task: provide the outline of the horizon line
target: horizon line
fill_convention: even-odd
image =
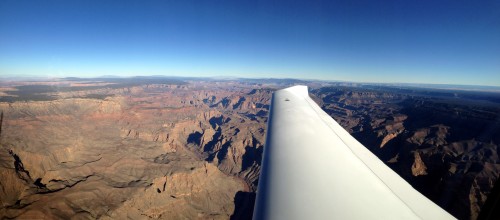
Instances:
[[[380,82],[366,81],[346,80],[324,79],[307,78],[289,77],[256,77],[234,76],[189,76],[167,75],[163,75],[156,74],[152,75],[129,75],[125,76],[113,75],[91,76],[52,76],[44,75],[46,76],[29,75],[7,76],[0,76],[0,79],[10,79],[11,81],[30,80],[56,79],[75,78],[85,79],[114,78],[123,78],[146,77],[153,77],[176,78],[182,78],[226,80],[243,79],[264,80],[268,79],[283,80],[297,80],[313,82],[334,82],[347,83],[370,84],[380,84],[384,85],[397,84],[403,85],[438,86],[467,86],[488,87],[500,89],[500,85],[491,85],[469,84],[440,83],[416,82]]]

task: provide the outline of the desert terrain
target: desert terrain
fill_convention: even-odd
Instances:
[[[497,179],[500,167],[498,147],[500,143],[500,99],[498,93],[472,92],[459,92],[452,90],[398,88],[394,87],[343,83],[309,82],[294,80],[222,80],[186,78],[141,77],[85,79],[71,78],[36,81],[0,81],[0,218],[38,219],[251,219],[263,148],[269,103],[273,91],[296,84],[307,84],[310,88],[312,98],[329,114],[363,144],[418,190],[456,217],[463,219],[475,219]]]
[[[6,95],[0,104],[2,114],[1,141],[0,195],[1,203],[0,215],[4,218],[37,218],[58,219],[81,218],[122,218],[205,219],[227,219],[235,213],[235,197],[254,191],[259,171],[260,155],[262,151],[270,89],[254,89],[258,86],[238,83],[164,81],[157,79],[126,81],[84,82],[68,80],[53,82],[9,83],[10,89],[5,87]]]
[[[499,175],[500,167],[500,94],[491,92],[445,90],[437,89],[403,88],[380,86],[340,86],[313,89],[312,94],[320,98],[322,108],[357,139],[420,192],[459,219],[476,219]]]

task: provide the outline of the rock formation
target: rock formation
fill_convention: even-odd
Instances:
[[[133,85],[129,87],[118,86],[101,88],[104,84],[95,82],[98,88],[89,82],[79,89],[62,87],[55,91],[40,84],[26,85],[23,81],[16,94],[10,94],[8,101],[0,103],[2,118],[0,138],[0,203],[0,216],[7,218],[48,218],[52,219],[85,218],[109,218],[212,219],[228,219],[235,211],[235,200],[238,193],[254,191],[259,172],[268,104],[272,90],[242,83],[218,83],[194,81],[188,84],[177,85],[155,84]],[[34,94],[22,93],[21,89],[27,89]],[[48,101],[39,97],[51,97]]]
[[[500,170],[499,154],[500,138],[500,101],[498,94],[492,93],[414,89],[406,89],[376,86],[346,87],[339,86],[319,88],[312,93],[321,99],[322,108],[363,144],[414,187],[443,208],[460,219],[476,219],[483,204],[498,178]]]
[[[0,82],[0,217],[5,218],[46,218],[53,219],[86,218],[121,219],[125,218],[184,219],[250,219],[260,168],[269,103],[273,91],[298,82],[278,83],[272,80],[204,81],[200,79],[183,82],[176,80],[156,78],[138,79],[72,79],[41,82]],[[457,217],[467,219],[476,217],[498,177],[500,167],[498,147],[500,143],[499,99],[490,95],[453,92],[452,96],[442,91],[425,90],[343,84],[311,83],[311,96],[329,114],[364,145],[423,194]]]

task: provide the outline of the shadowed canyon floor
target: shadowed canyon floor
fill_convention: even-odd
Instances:
[[[153,77],[125,79],[81,79],[71,78],[41,82],[0,82],[0,214],[1,218],[94,219],[250,219],[257,186],[270,98],[274,90],[298,83],[306,83],[312,88],[311,95],[323,108],[362,143],[420,191],[454,215],[462,219],[475,218],[497,178],[499,169],[500,105],[498,94],[397,88],[343,84],[264,80],[217,81],[198,79],[170,79]]]

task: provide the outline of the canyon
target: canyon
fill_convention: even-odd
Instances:
[[[114,78],[86,79],[70,78],[39,81],[22,81],[0,82],[0,214],[2,218],[99,219],[251,219],[264,145],[268,110],[273,91],[297,84],[307,84],[310,88],[310,95],[319,105],[357,139],[418,190],[459,219],[475,219],[497,179],[500,166],[498,147],[500,143],[500,102],[497,93],[461,92],[442,90],[406,89],[384,86],[286,80],[220,80],[197,78],[151,78]]]
[[[493,188],[499,176],[500,166],[499,160],[500,152],[500,96],[496,93],[486,93],[474,91],[458,91],[370,86],[359,87],[347,86],[318,88],[311,92],[321,99],[322,107],[330,115],[359,141],[420,192],[459,219],[477,219],[481,208],[486,201],[488,194]]]

